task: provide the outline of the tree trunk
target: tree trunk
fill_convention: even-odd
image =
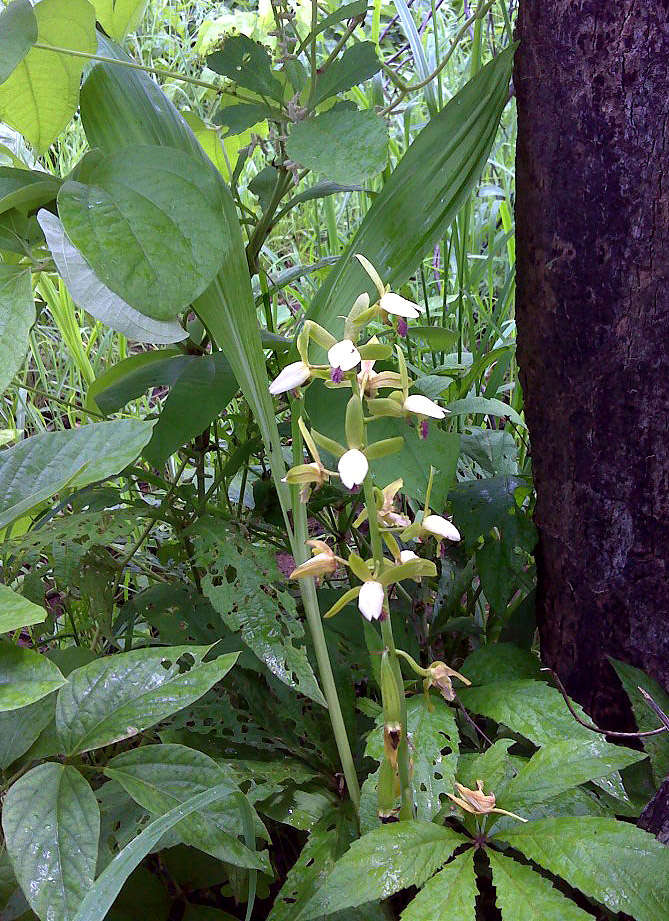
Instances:
[[[604,725],[625,721],[627,710],[607,656],[620,658],[647,671],[669,690],[669,203],[669,33],[667,0],[520,0],[515,83],[518,111],[516,228],[518,355],[531,441],[537,494],[539,622],[544,660],[557,670],[569,691]]]

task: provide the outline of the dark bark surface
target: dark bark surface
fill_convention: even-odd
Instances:
[[[661,786],[656,795],[646,807],[642,813],[638,823],[640,827],[657,836],[661,842],[669,845],[669,778],[667,778]]]
[[[657,0],[520,0],[515,83],[518,111],[517,186],[517,301],[518,351],[537,490],[539,613],[543,657],[558,671],[569,691],[606,725],[625,719],[626,707],[606,656],[618,657],[647,671],[669,689],[669,144],[669,2]]]

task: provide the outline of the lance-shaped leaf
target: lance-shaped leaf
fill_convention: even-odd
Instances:
[[[35,604],[26,598],[4,585],[0,585],[0,633],[10,632],[19,628],[41,623],[46,619],[46,612],[43,607]]]
[[[301,918],[311,919],[385,898],[410,886],[421,886],[449,857],[456,848],[468,840],[451,829],[427,822],[415,820],[382,825],[359,838],[339,860],[325,883],[308,904]]]
[[[87,751],[133,736],[197,700],[228,672],[237,659],[238,653],[226,654],[206,663],[202,661],[210,648],[204,645],[141,649],[102,658],[72,672],[65,688],[59,693],[56,708],[56,725],[63,748],[69,755]],[[184,657],[193,659],[191,667],[187,670]]]
[[[90,424],[71,430],[48,432],[35,435],[0,453],[0,527],[6,525],[65,487],[81,487],[117,474],[138,456],[152,434],[153,422],[127,420]]]
[[[41,210],[37,217],[58,272],[65,284],[75,304],[131,340],[160,344],[177,342],[187,338],[188,334],[177,322],[152,319],[129,305],[101,281],[79,251],[69,239],[59,218],[49,211]]]
[[[0,640],[0,712],[13,710],[27,706],[39,700],[65,684],[65,679],[58,668],[44,656],[33,650],[15,645],[5,640]]]
[[[0,214],[14,208],[27,212],[55,200],[59,188],[61,184],[61,180],[45,172],[35,170],[19,169],[11,167],[0,167]]]
[[[473,850],[470,849],[457,857],[442,870],[430,879],[401,915],[401,921],[456,921],[475,921],[475,903],[477,891],[474,869]],[[515,921],[515,916],[508,915]]]
[[[563,878],[572,886],[603,904],[613,913],[624,912],[639,921],[664,921],[669,915],[669,848],[651,835],[632,825],[609,818],[582,816],[578,818],[542,819],[499,834],[500,838],[548,871]]]
[[[0,13],[0,84],[7,80],[11,74],[28,52],[37,39],[38,33],[37,21],[30,0],[13,0]]]
[[[77,109],[80,82],[85,62],[83,58],[32,47],[0,86],[0,119],[18,130],[40,152],[45,151],[67,125]],[[33,7],[38,29],[37,39],[40,44],[62,47],[90,54],[96,51],[95,14],[87,0],[42,0]]]
[[[58,193],[58,211],[68,236],[103,283],[133,307],[154,319],[169,320],[190,304],[211,282],[219,268],[228,233],[222,209],[221,182],[201,158],[183,151],[155,146],[132,146],[98,159],[85,170],[85,182],[66,181]]]
[[[35,307],[32,291],[30,271],[24,266],[17,266],[6,264],[0,264],[0,394],[6,389],[23,363],[27,351],[29,331],[35,320]]]
[[[135,801],[153,815],[163,814],[197,794],[217,786],[228,785],[229,796],[242,797],[239,786],[232,772],[203,753],[178,744],[161,744],[141,747],[116,756],[105,769],[106,775],[121,784]],[[253,852],[237,839],[242,832],[242,820],[235,801],[228,797],[183,820],[175,828],[185,843],[203,850],[218,859],[241,867],[261,869],[271,873],[266,855]]]
[[[6,796],[2,814],[2,823],[7,847],[15,874],[31,907],[42,921],[72,921],[84,897],[93,885],[97,858],[100,821],[98,802],[87,782],[74,767],[49,762],[35,767],[13,784]]]
[[[347,250],[318,293],[309,311],[309,318],[323,325],[339,338],[343,333],[343,322],[337,316],[347,311],[363,290],[375,296],[375,289],[354,255],[361,252],[373,263],[385,283],[397,287],[409,277],[424,254],[430,250],[444,232],[478,181],[493,143],[501,113],[506,103],[514,49],[508,48],[487,65],[433,118],[414,141],[373,203]]]
[[[545,878],[529,867],[489,849],[487,855],[493,874],[493,882],[496,892],[497,907],[501,910],[503,918],[515,921],[535,921],[538,917],[543,921],[588,921],[593,917],[578,907],[558,890]]]

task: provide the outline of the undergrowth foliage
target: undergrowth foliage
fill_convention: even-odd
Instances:
[[[533,491],[514,349],[509,84],[514,46],[504,4],[444,5],[394,3],[274,3],[209,17],[183,3],[171,11],[139,0],[10,0],[0,10],[0,386],[2,390],[0,652],[0,917],[46,921],[270,919],[513,921],[631,916],[639,921],[664,921],[669,913],[669,850],[633,822],[668,770],[668,733],[649,734],[638,749],[612,743],[544,677],[534,645]],[[669,699],[646,675],[614,662],[642,732],[657,725],[639,686],[667,713]]]

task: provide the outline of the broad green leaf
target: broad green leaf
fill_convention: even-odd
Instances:
[[[447,405],[447,408],[452,415],[473,415],[480,414],[495,417],[509,418],[516,425],[526,428],[526,424],[521,415],[508,404],[498,399],[492,399],[473,395],[455,401]]]
[[[0,394],[5,390],[21,367],[24,361],[28,345],[28,336],[35,319],[35,306],[32,291],[30,270],[24,266],[17,266],[0,263]]]
[[[9,767],[31,747],[42,731],[53,718],[53,709],[54,701],[47,696],[26,707],[0,713],[0,771],[5,771]]]
[[[37,19],[29,0],[12,0],[0,13],[0,85],[6,80],[26,55],[38,37]]]
[[[632,825],[609,818],[583,816],[578,818],[543,819],[500,834],[500,838],[548,871],[563,878],[572,886],[605,905],[612,913],[623,912],[640,921],[664,921],[669,915],[669,848],[651,835]]]
[[[427,882],[423,888],[402,913],[400,921],[476,921],[475,902],[478,891],[476,884],[474,869],[473,850],[469,849],[457,857]],[[519,921],[514,915],[508,915],[512,921]]]
[[[226,675],[237,659],[238,653],[225,655],[206,663],[202,661],[210,648],[205,646],[182,646],[178,647],[148,648],[104,657],[72,672],[67,685],[58,695],[56,710],[56,725],[64,750],[70,755],[95,749],[135,735],[197,700]],[[181,661],[185,657],[195,660],[189,670],[182,670]]]
[[[0,633],[5,633],[24,627],[44,622],[46,615],[44,608],[36,604],[4,585],[0,585]]]
[[[103,283],[131,306],[154,319],[171,320],[206,288],[219,269],[228,234],[222,210],[221,184],[208,166],[193,154],[158,146],[125,148],[99,159],[86,173],[86,183],[66,181],[58,193],[59,214],[68,236]]]
[[[302,916],[304,921],[385,898],[410,886],[419,886],[448,860],[455,848],[467,841],[464,837],[451,829],[424,821],[412,820],[383,825],[374,829],[352,843],[350,848],[338,861],[324,884],[307,905]]]
[[[538,917],[543,921],[591,921],[592,916],[579,908],[558,890],[545,878],[527,866],[521,864],[488,848],[487,854],[493,874],[493,882],[496,892],[497,907],[501,910],[503,918],[513,921],[535,921]]]
[[[388,139],[386,124],[373,110],[359,111],[348,106],[338,105],[329,111],[298,123],[293,128],[286,143],[286,150],[291,159],[337,183],[362,183],[368,178],[382,171],[386,163]]]
[[[330,97],[343,93],[355,86],[369,79],[380,70],[381,65],[376,53],[376,47],[374,43],[369,41],[354,43],[346,49],[340,58],[332,62],[317,78],[312,106],[318,105]]]
[[[87,395],[87,403],[93,400],[102,412],[107,414],[116,412],[129,402],[140,397],[153,387],[164,386],[171,386],[188,363],[190,356],[184,355],[176,348],[151,350],[130,356],[111,366],[101,373],[89,387]]]
[[[224,37],[221,47],[207,57],[207,66],[215,72],[256,93],[263,98],[267,97],[278,101],[282,101],[283,93],[281,83],[273,73],[271,59],[262,45],[242,34],[231,34]]]
[[[32,47],[0,88],[0,119],[16,129],[40,152],[44,152],[67,125],[77,109],[80,83],[85,61],[81,58]],[[42,0],[33,7],[38,29],[37,39],[39,43],[91,54],[96,51],[95,18],[93,9],[87,0]]]
[[[417,339],[421,341],[431,349],[450,352],[456,343],[458,335],[456,330],[445,329],[439,326],[409,326],[409,334],[412,339]],[[440,394],[448,385],[450,381],[446,378],[438,378],[441,386],[436,395]],[[425,391],[421,389],[421,392],[425,393]]]
[[[0,712],[11,711],[28,706],[63,686],[66,682],[58,668],[43,655],[31,649],[17,646],[5,640],[0,640]]]
[[[475,789],[477,780],[482,780],[486,792],[497,792],[514,772],[508,750],[516,741],[512,739],[499,739],[480,754],[469,752],[460,755],[457,767],[457,781],[470,789]]]
[[[113,904],[125,881],[140,863],[152,850],[164,835],[186,817],[197,811],[207,807],[218,799],[228,795],[225,784],[222,788],[216,787],[199,794],[152,822],[113,859],[97,879],[80,905],[73,921],[103,921]]]
[[[37,217],[59,274],[63,280],[75,304],[131,340],[161,344],[177,342],[187,338],[189,334],[176,322],[151,319],[133,308],[105,285],[97,276],[78,249],[70,241],[59,218],[45,210],[41,210]]]
[[[221,788],[227,783],[229,796],[242,796],[233,773],[201,752],[175,743],[144,746],[118,755],[105,767],[105,774],[122,785],[135,801],[153,815],[163,814],[201,792],[217,786]],[[270,872],[266,854],[252,853],[237,837],[242,831],[239,813],[234,801],[228,797],[195,814],[190,815],[174,828],[186,844],[199,848],[218,859],[241,867],[261,869]]]
[[[266,120],[270,112],[267,106],[259,103],[242,103],[231,105],[223,105],[214,118],[214,123],[226,129],[223,137],[229,137],[243,134],[260,122]]]
[[[74,767],[49,762],[35,767],[12,785],[5,799],[2,815],[3,831],[15,874],[31,907],[42,921],[72,921],[84,897],[93,885],[97,858],[100,821],[98,803],[88,783]]]
[[[114,476],[137,457],[151,436],[153,422],[127,420],[89,424],[70,430],[48,432],[32,436],[12,447],[0,452],[0,528],[8,524],[65,487],[71,488],[80,487]]]
[[[468,656],[459,670],[475,685],[482,685],[491,684],[497,681],[532,678],[541,679],[540,662],[537,656],[510,643],[493,643],[480,647]]]
[[[183,112],[183,118],[191,129],[205,154],[226,182],[230,182],[232,174],[236,166],[240,152],[251,143],[252,133],[264,137],[269,132],[265,123],[258,123],[253,132],[248,128],[242,131],[228,134],[221,138],[220,133],[216,128],[204,122],[199,116],[192,112]],[[227,103],[235,97],[224,97],[219,115],[227,108]]]
[[[130,32],[134,31],[139,25],[148,5],[148,0],[91,0],[96,12],[96,17],[108,35],[115,40],[120,41]]]
[[[238,386],[224,353],[219,351],[212,355],[188,356],[190,360],[174,382],[153,431],[152,439],[142,453],[152,466],[160,466],[166,462],[170,455],[192,438],[204,431],[225,408],[237,391]]]
[[[652,678],[644,672],[624,662],[612,659],[611,662],[628,696],[639,731],[649,731],[658,727],[660,722],[640,692],[639,687],[643,688],[666,714],[669,714],[669,694]],[[665,732],[656,736],[647,737],[642,740],[645,749],[650,757],[658,787],[669,773],[669,733]]]
[[[480,466],[485,473],[491,476],[502,474],[509,474],[514,475],[518,473],[518,449],[511,433],[504,430],[482,429],[474,429],[471,433],[463,434],[461,438],[462,452],[473,461]]]
[[[503,531],[505,537],[511,546],[526,545],[531,549],[534,532],[531,523],[524,518],[515,500],[515,493],[518,488],[527,486],[527,479],[515,476],[497,476],[484,479],[467,480],[460,483],[450,492],[449,499],[453,508],[455,522],[463,535],[468,545],[475,545],[481,536],[486,537],[495,526]]]
[[[362,290],[374,296],[374,287],[353,254],[362,253],[374,264],[384,282],[396,288],[409,278],[423,255],[428,252],[443,234],[478,181],[492,147],[501,113],[508,99],[508,84],[512,66],[514,47],[509,47],[482,69],[428,124],[413,142],[376,198],[346,251],[318,293],[309,310],[309,317],[339,336],[343,330],[343,321],[337,317],[348,310]]]
[[[26,213],[55,200],[61,181],[45,172],[7,167],[0,167],[0,214],[14,208]]]
[[[194,531],[197,563],[206,573],[202,581],[203,591],[228,628],[241,634],[242,640],[280,681],[321,704],[325,703],[304,647],[304,629],[297,613],[294,597],[282,585],[283,581],[276,564],[276,554],[251,543],[232,527],[218,519],[200,519]]]
[[[423,694],[407,699],[407,719],[408,735],[413,762],[414,793],[418,817],[427,820],[432,819],[447,802],[446,793],[452,793],[458,759],[459,735],[453,712],[443,699],[433,696],[429,708]],[[384,758],[383,741],[383,719],[380,715],[377,726],[368,737],[365,754],[380,762]]]
[[[514,811],[542,803],[563,792],[584,783],[604,777],[639,761],[645,757],[644,753],[607,743],[593,736],[589,741],[571,739],[546,745],[537,751],[498,797],[501,806]]]

